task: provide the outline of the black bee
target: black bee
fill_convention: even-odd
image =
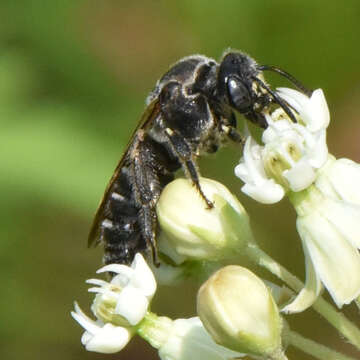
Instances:
[[[137,252],[151,251],[154,263],[158,264],[157,258],[156,241],[157,218],[155,208],[163,188],[174,179],[174,173],[181,167],[199,192],[208,208],[213,206],[201,189],[196,159],[202,154],[216,152],[219,146],[228,139],[237,142],[242,142],[242,137],[236,130],[235,110],[262,128],[267,127],[264,113],[272,103],[279,104],[292,120],[296,121],[294,114],[285,101],[267,85],[263,77],[262,71],[267,70],[275,71],[292,81],[300,90],[309,95],[311,92],[307,90],[292,76],[276,67],[268,66],[260,66],[249,56],[241,52],[230,51],[224,54],[219,64],[209,57],[198,55],[186,57],[176,62],[157,83],[154,89],[147,98],[147,107],[108,185],[95,217],[89,236],[89,245],[103,243],[105,249],[104,262],[130,264]]]

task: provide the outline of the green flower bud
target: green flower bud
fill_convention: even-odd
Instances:
[[[244,208],[236,198],[228,189],[218,182],[209,179],[201,178],[200,185],[206,197],[214,204],[213,208],[209,209],[197,189],[187,179],[178,179],[167,185],[163,191],[157,204],[157,212],[161,230],[159,241],[159,249],[178,264],[186,260],[218,260],[234,256],[234,250],[239,251],[253,239],[248,216]]]
[[[206,329],[212,336],[216,343],[238,352],[274,359],[281,358],[282,351],[281,344],[281,337],[282,323],[277,306],[267,286],[256,276],[246,268],[231,265],[223,268],[214,274],[203,284],[198,293],[197,304],[198,314]]]

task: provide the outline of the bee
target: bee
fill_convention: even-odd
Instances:
[[[157,226],[156,205],[163,188],[174,179],[174,173],[181,168],[197,190],[204,201],[204,206],[211,209],[213,204],[208,200],[199,183],[199,171],[195,161],[203,154],[216,152],[219,147],[229,139],[238,143],[243,143],[243,137],[236,129],[235,111],[241,114],[247,119],[264,129],[268,126],[264,114],[273,103],[281,107],[295,123],[296,119],[292,109],[264,80],[263,71],[275,71],[289,80],[306,95],[312,95],[303,85],[288,73],[274,66],[259,66],[254,59],[242,52],[228,50],[219,63],[212,59],[201,55],[194,55],[183,58],[176,63],[164,74],[146,100],[146,109],[106,189],[96,214],[89,236],[89,246],[104,243],[104,260],[106,264],[113,263],[130,264],[138,251],[151,254],[154,264],[158,265],[156,241]]]

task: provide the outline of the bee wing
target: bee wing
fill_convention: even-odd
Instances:
[[[111,194],[111,190],[115,182],[118,177],[122,167],[125,159],[133,142],[135,136],[137,132],[141,129],[147,129],[152,123],[159,114],[160,112],[160,106],[159,102],[156,98],[147,106],[142,116],[127,145],[122,157],[119,162],[107,186],[103,196],[100,202],[97,210],[89,233],[88,240],[88,247],[95,246],[99,244],[100,240],[99,235],[101,224],[105,217],[105,210],[108,199]]]

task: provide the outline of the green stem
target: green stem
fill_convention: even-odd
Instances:
[[[325,346],[317,343],[315,341],[308,339],[297,333],[292,331],[288,331],[290,332],[286,335],[290,345],[296,347],[305,353],[309,354],[314,357],[320,360],[355,360],[354,358],[344,355]]]
[[[160,317],[153,313],[148,312],[144,318],[137,327],[137,332],[139,336],[140,336],[154,347],[154,348],[159,349],[168,339],[171,332],[173,326],[173,322],[170,318],[164,317]]]
[[[319,297],[312,307],[320,314],[344,336],[353,345],[360,351],[360,330],[340,312],[338,311],[330,304],[321,297]],[[295,276],[269,256],[254,243],[251,243],[247,249],[247,254],[252,261],[265,268],[284,282],[291,288],[297,292],[301,291],[304,286],[304,284]]]

